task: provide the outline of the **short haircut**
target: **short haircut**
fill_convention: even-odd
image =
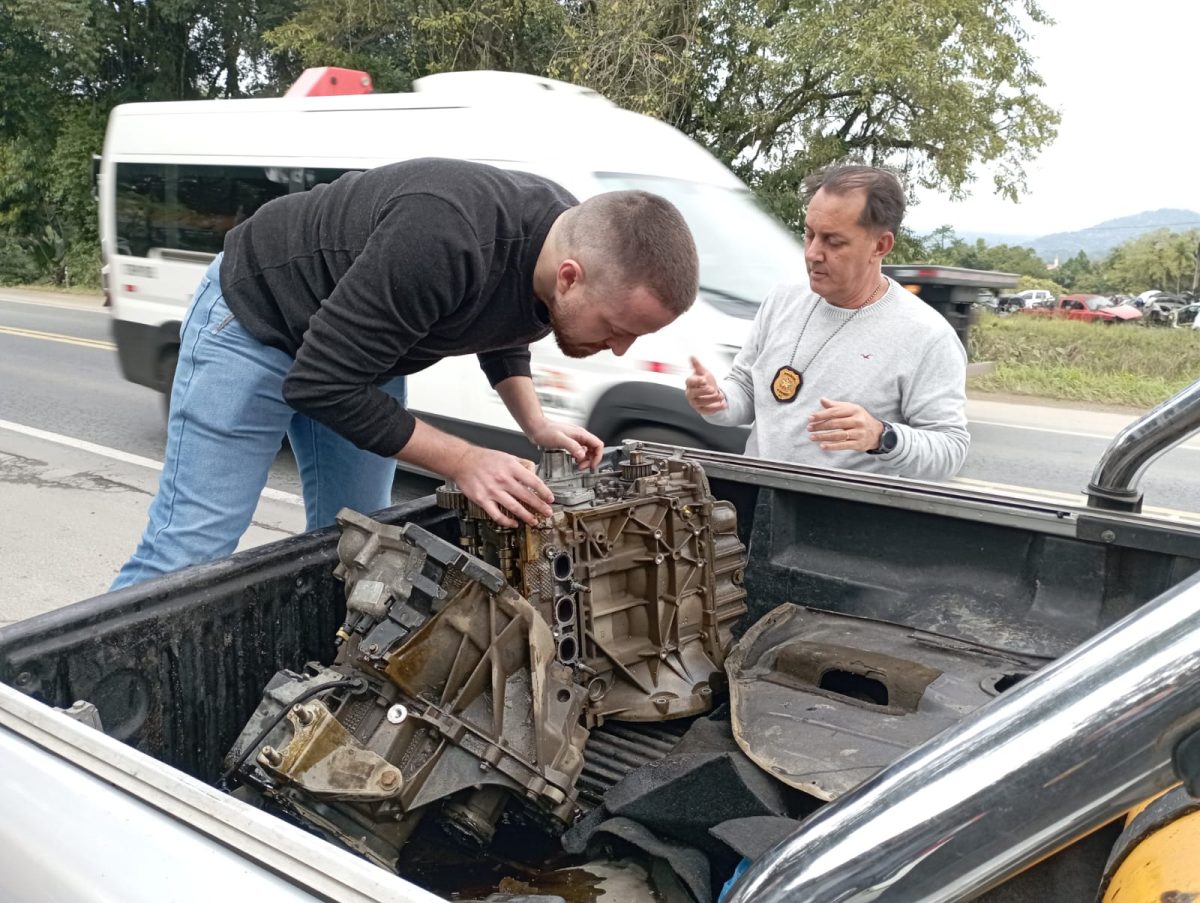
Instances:
[[[642,286],[655,296],[665,309],[676,315],[682,314],[693,304],[699,288],[699,263],[693,236],[683,217],[672,203],[658,195],[638,189],[600,193],[570,209],[563,218],[563,251],[578,258],[588,274],[597,273],[597,284],[617,285],[624,289]]]
[[[886,169],[862,165],[842,165],[828,167],[815,173],[804,180],[802,194],[805,204],[809,203],[818,191],[823,189],[829,193],[841,196],[860,190],[865,192],[866,200],[859,224],[865,227],[898,234],[906,208],[906,200],[904,190],[896,174]]]

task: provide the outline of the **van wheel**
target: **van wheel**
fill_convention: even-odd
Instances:
[[[168,418],[169,414],[172,387],[177,366],[179,354],[178,348],[172,348],[165,352],[162,359],[160,370],[162,378],[162,407],[164,420]]]
[[[619,432],[619,439],[634,439],[649,442],[688,447],[706,448],[707,446],[692,435],[679,430],[644,424],[638,424]]]

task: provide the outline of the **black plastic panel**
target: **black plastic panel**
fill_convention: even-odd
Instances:
[[[758,492],[746,573],[748,619],[754,620],[785,601],[868,618],[881,619],[1027,654],[1058,656],[1200,569],[1200,561],[1163,552],[1032,532],[1011,527],[818,496],[765,489]]]

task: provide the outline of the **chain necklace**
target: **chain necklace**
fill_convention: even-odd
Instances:
[[[800,371],[791,366],[813,314],[821,302],[819,301],[810,308],[793,348],[788,364],[780,367],[772,380],[771,391],[776,400],[782,403],[790,403],[794,400],[803,384],[803,371],[807,370],[828,344],[866,307],[873,303],[886,292],[888,283],[886,278],[867,301],[862,304],[829,335]]]

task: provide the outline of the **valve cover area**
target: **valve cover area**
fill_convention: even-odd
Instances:
[[[438,491],[438,502],[459,512],[461,549],[414,524],[392,527],[346,509],[339,514],[338,575],[346,585],[347,613],[332,666],[310,663],[303,674],[279,671],[227,757],[228,775],[287,812],[390,869],[420,821],[428,816],[469,847],[486,848],[501,817],[559,832],[578,816],[577,788],[590,730],[610,720],[659,721],[707,712],[712,702],[711,677],[722,670],[734,620],[745,611],[742,580],[745,557],[732,505],[714,500],[701,467],[682,458],[650,456],[634,443],[608,453],[596,472],[579,472],[564,451],[546,451],[537,472],[555,494],[553,514],[534,527],[501,528],[449,483]]]

